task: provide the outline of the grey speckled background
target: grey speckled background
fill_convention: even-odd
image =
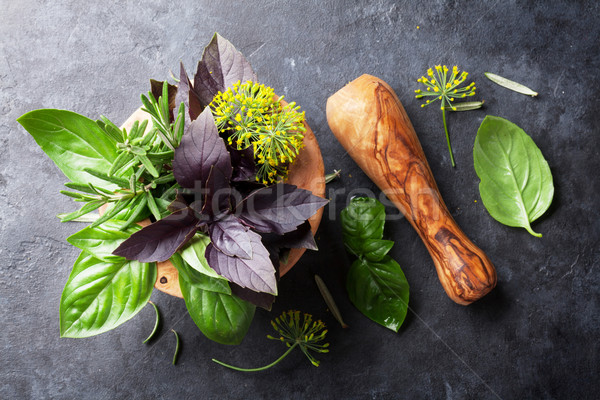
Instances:
[[[0,251],[3,261],[0,270],[0,399],[309,398],[386,399],[390,398],[503,399],[529,398],[562,399],[596,398],[599,388],[599,181],[600,5],[594,1],[483,1],[479,2],[445,1],[186,1],[176,6],[167,0],[125,2],[1,0],[0,11]],[[343,168],[343,178],[328,187],[339,194],[358,188],[376,189],[335,141],[326,123],[325,106],[327,97],[363,72],[384,78],[397,92],[417,131],[446,202],[463,230],[490,256],[498,270],[498,288],[485,299],[467,308],[453,304],[443,292],[426,249],[405,219],[387,223],[386,236],[397,241],[391,255],[401,264],[411,285],[411,312],[398,335],[371,322],[351,306],[342,287],[350,259],[342,248],[339,223],[332,217],[323,222],[318,236],[321,252],[308,254],[281,283],[281,295],[272,312],[259,311],[243,345],[235,347],[213,344],[196,329],[180,300],[155,292],[152,297],[162,310],[163,324],[159,339],[151,346],[140,344],[155,323],[149,307],[117,330],[84,341],[58,338],[58,301],[77,251],[67,245],[64,238],[82,227],[78,224],[60,224],[54,215],[75,208],[71,200],[57,193],[66,179],[15,121],[19,115],[36,108],[66,108],[94,118],[101,113],[119,123],[138,106],[139,94],[148,90],[148,78],[166,78],[182,59],[191,70],[215,30],[230,40],[247,55],[262,81],[302,105],[322,147],[326,169]],[[480,201],[471,153],[476,130],[486,114],[504,116],[521,126],[536,141],[552,168],[557,192],[550,210],[533,227],[545,236],[538,240],[522,230],[502,226],[490,217]],[[243,374],[223,369],[210,361],[212,357],[247,366],[266,364],[283,352],[282,345],[266,340],[271,317],[291,307],[310,312],[330,325],[331,353],[321,356],[322,365],[315,369],[298,352],[267,373]],[[458,167],[450,170],[439,110],[421,108],[413,96],[417,79],[430,64],[460,64],[477,82],[479,97],[487,100],[484,110],[449,115],[449,122]],[[326,308],[313,281],[314,272],[325,278],[351,328],[343,332]],[[493,85],[482,76],[488,70],[526,83],[541,93],[534,100]],[[176,368],[170,362],[175,342],[168,328],[175,328],[183,338],[183,350]],[[330,215],[337,216],[346,199],[341,195],[328,207]]]

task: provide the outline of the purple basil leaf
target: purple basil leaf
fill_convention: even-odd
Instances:
[[[194,84],[191,91],[202,105],[205,107],[211,103],[215,95],[220,91],[225,91],[225,88],[222,83],[215,80],[213,75],[202,59],[198,64],[196,73],[194,77]]]
[[[311,229],[310,223],[306,221],[297,228],[297,229],[283,235],[280,235],[272,233],[262,234],[262,241],[267,248],[275,247],[279,249],[284,248],[290,249],[293,248],[305,248],[311,250],[318,250]]]
[[[263,308],[270,311],[274,302],[276,297],[271,294],[261,292],[259,293],[247,288],[244,288],[234,283],[229,282],[232,294],[238,297],[255,305]]]
[[[186,199],[184,194],[182,190],[177,190],[175,199],[168,205],[167,209],[172,213],[183,209],[189,206],[189,201]]]
[[[236,256],[245,259],[252,259],[253,255],[253,247],[250,238],[249,229],[242,224],[234,215],[227,215],[223,218],[216,221],[209,225],[209,233],[213,246],[226,255],[231,256]]]
[[[193,188],[197,190],[204,188],[212,166],[219,168],[228,179],[232,174],[231,159],[229,153],[226,149],[225,144],[219,134],[210,109],[206,108],[197,119],[192,122],[189,128],[185,133],[179,146],[175,151],[173,163],[173,171],[175,178],[180,185],[185,188]]]
[[[202,62],[206,67],[211,77],[217,84],[222,87],[217,90],[222,90],[231,86],[238,81],[244,82],[249,80],[256,82],[257,78],[250,64],[242,54],[232,44],[217,33],[216,32],[211,41],[204,51],[202,58]]]
[[[177,250],[188,242],[197,231],[196,225],[198,221],[194,214],[193,210],[186,208],[170,215],[152,224],[145,227],[132,235],[119,246],[112,254],[121,256],[131,260],[137,260],[141,262],[155,262],[164,261],[170,258]]]
[[[293,231],[322,207],[327,204],[328,200],[314,195],[309,191],[300,189],[293,185],[281,183],[257,190],[251,194],[237,207],[239,212],[241,206],[240,218],[253,227],[256,231],[266,233],[272,232],[282,234]]]
[[[216,166],[211,169],[206,184],[206,194],[204,198],[203,213],[209,216],[214,216],[226,211],[231,211],[231,189],[230,185],[231,171],[230,169],[228,175]]]
[[[186,128],[189,124],[188,121],[196,119],[204,109],[208,103],[203,103],[193,89],[193,85],[188,76],[183,64],[181,62],[180,71],[180,80],[177,94],[175,100],[175,106],[179,107],[179,103],[183,103],[188,111],[189,118],[186,118]]]
[[[243,150],[238,150],[233,147],[228,145],[227,148],[230,153],[233,168],[232,181],[236,182],[245,181],[255,181],[256,167],[254,159],[254,153],[251,146]]]
[[[252,231],[248,231],[252,248],[252,259],[242,259],[238,257],[230,257],[220,251],[211,243],[207,246],[205,254],[209,266],[222,276],[242,287],[248,288],[255,291],[268,293],[277,295],[276,271],[269,257],[269,253],[262,243],[260,235]]]

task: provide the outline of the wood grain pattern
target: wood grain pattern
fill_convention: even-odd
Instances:
[[[305,147],[301,150],[295,162],[290,168],[287,182],[307,190],[318,196],[325,197],[324,164],[319,146],[313,132],[306,122],[304,122],[305,127],[304,140]],[[155,288],[176,297],[183,298],[178,281],[178,272],[170,261],[157,263],[158,273]],[[298,261],[307,249],[291,249],[286,263],[280,266],[280,275],[282,276],[290,270]],[[120,127],[130,129],[134,122],[149,119],[148,114],[138,108]],[[313,236],[317,232],[323,213],[323,207],[309,219]],[[150,224],[151,220],[145,220],[138,223],[143,226]],[[282,104],[288,104],[282,100]]]
[[[493,289],[496,284],[496,273],[494,267],[486,255],[468,239],[455,222],[444,203],[413,127],[395,92],[383,81],[371,75],[362,75],[330,97],[327,103],[327,119],[333,133],[354,160],[406,217],[424,242],[433,260],[441,283],[449,297],[458,304],[467,305],[479,299]]]

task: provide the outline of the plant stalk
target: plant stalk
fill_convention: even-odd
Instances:
[[[241,368],[230,365],[222,362],[215,359],[211,359],[216,363],[231,369],[244,372],[253,372],[265,370],[276,365],[282,360],[296,347],[298,343],[294,343],[284,354],[272,363],[262,367],[245,369],[246,368]]]
[[[442,103],[442,107],[443,123],[445,131],[446,138],[450,156],[451,162],[453,168],[455,167],[455,163],[452,150],[451,147],[450,141],[449,134],[447,127],[446,119],[445,114],[445,110],[444,103]]]

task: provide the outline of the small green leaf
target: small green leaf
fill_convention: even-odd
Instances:
[[[478,109],[482,107],[484,103],[484,101],[472,101],[474,102],[469,102],[453,103],[447,108],[448,110],[457,112],[464,111],[468,111]]]
[[[352,265],[348,274],[346,287],[351,301],[362,313],[372,320],[388,328],[397,332],[402,324],[407,313],[409,297],[409,286],[401,268],[394,260],[387,256],[379,262],[371,262],[356,260]]]
[[[231,290],[227,281],[221,277],[214,278],[201,273],[192,268],[181,256],[179,253],[174,253],[170,260],[177,270],[180,276],[182,276],[188,282],[190,282],[197,288],[209,291],[227,294],[231,294]]]
[[[126,164],[132,159],[132,155],[127,152],[122,152],[116,159],[113,163],[108,173],[108,176],[114,176],[116,172]]]
[[[103,181],[84,171],[89,168],[108,171],[117,156],[115,141],[105,134],[95,121],[78,114],[69,111],[50,109],[43,109],[28,112],[16,120],[30,133],[41,148],[71,181],[81,183],[91,183],[101,185],[106,185]]]
[[[146,201],[149,209],[152,214],[157,221],[161,219],[162,218],[161,213],[152,194],[150,192],[146,192],[145,197],[146,195]]]
[[[131,202],[127,209],[129,215],[125,223],[121,228],[122,231],[128,228],[133,224],[142,220],[146,218],[148,209],[147,197],[145,196],[144,192],[140,192]]]
[[[67,238],[67,241],[74,246],[92,255],[99,260],[106,262],[122,262],[126,260],[122,257],[111,254],[122,242],[130,237],[130,235],[140,230],[141,227],[134,225],[130,226],[126,231],[122,231],[123,221],[113,220],[109,220],[100,226],[93,228],[87,227]]]
[[[134,261],[128,261],[117,263],[106,263],[82,251],[75,264],[72,272],[63,291],[60,304],[60,331],[61,337],[81,338],[96,335],[115,328],[130,319],[142,309],[150,298],[157,273],[155,263],[147,264]]]
[[[214,279],[199,273],[191,268],[186,268],[188,274],[179,272],[179,282],[188,312],[202,333],[210,339],[222,344],[240,344],[249,328],[255,312],[255,306],[232,295],[211,291],[204,289],[197,278],[202,277],[208,279]]]
[[[152,331],[148,337],[142,343],[146,343],[153,338],[156,333],[157,332],[160,321],[160,314],[158,308],[155,303],[151,302],[153,301],[148,301],[148,303],[152,305],[155,312],[155,324]]]
[[[478,130],[473,150],[474,166],[477,174],[480,179],[479,190],[484,205],[492,217],[503,224],[514,227],[523,227],[531,234],[538,237],[543,236],[532,230],[530,223],[539,218],[550,206],[554,193],[553,178],[548,164],[541,152],[532,139],[521,128],[509,121],[500,117],[486,116]]]
[[[160,174],[159,173],[154,166],[147,157],[148,156],[142,155],[137,155],[137,157],[146,169],[152,175],[156,178],[158,178]]]
[[[180,348],[180,339],[178,333],[173,329],[171,329],[174,335],[176,340],[176,344],[174,353],[172,361],[172,365],[174,365],[176,364]]]
[[[364,241],[362,249],[362,254],[370,261],[376,262],[382,260],[385,255],[390,251],[394,244],[394,242],[389,240],[377,239],[368,239]]]
[[[73,212],[65,214],[60,214],[61,222],[66,222],[74,220],[79,218],[86,214],[95,210],[99,208],[107,202],[104,200],[94,200],[96,201],[91,201],[82,206],[78,211]]]
[[[363,249],[364,241],[368,239],[381,239],[383,235],[383,231],[385,219],[385,207],[377,199],[362,197],[358,197],[351,200],[350,204],[341,212],[341,219],[343,235],[345,244],[355,255],[359,256],[363,254]]]
[[[105,132],[108,135],[116,142],[121,143],[124,141],[123,133],[120,128],[115,125],[114,123],[104,116],[102,114],[101,119],[103,121],[97,121],[97,123]]]
[[[130,198],[125,199],[121,199],[114,203],[112,203],[100,217],[89,226],[92,228],[98,226],[107,221],[116,217],[117,214],[131,205],[134,199]]]
[[[183,259],[194,269],[203,274],[216,278],[220,277],[208,264],[205,257],[205,252],[206,248],[210,242],[210,238],[206,235],[197,233],[180,252]]]
[[[527,87],[521,84],[492,73],[486,72],[485,76],[493,82],[499,85],[514,91],[522,94],[527,95],[534,97],[538,95],[538,93]]]

